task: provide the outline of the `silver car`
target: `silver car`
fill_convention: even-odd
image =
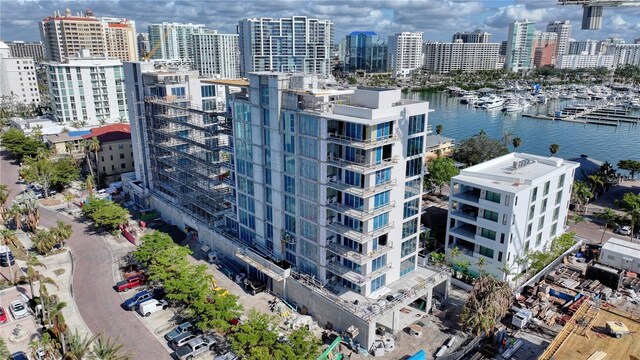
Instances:
[[[25,305],[19,300],[15,300],[10,303],[10,310],[14,318],[15,319],[19,319],[28,316],[29,312]]]

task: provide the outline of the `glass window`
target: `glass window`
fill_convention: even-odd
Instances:
[[[301,179],[300,184],[300,196],[304,197],[311,200],[316,200],[317,202],[318,187],[317,183],[312,182],[307,180]]]
[[[284,151],[294,154],[295,152],[295,136],[293,135],[285,134],[283,135],[284,143]]]
[[[535,246],[537,247],[541,244],[542,236],[542,232],[537,234],[536,239]]]
[[[306,241],[302,240],[301,242],[300,240],[300,254],[308,259],[317,260],[318,248],[316,244]]]
[[[488,210],[485,209],[483,212],[483,218],[495,222],[499,221],[498,220],[499,214],[496,212]]]
[[[263,125],[266,126],[270,126],[270,113],[269,109],[263,109],[262,113],[263,115]]]
[[[390,181],[391,174],[391,170],[392,169],[389,168],[385,169],[376,171],[375,176],[375,184],[378,185],[386,183]]]
[[[496,237],[496,233],[495,231],[483,228],[482,227],[481,234],[482,236],[486,238],[488,238],[495,241]]]
[[[415,256],[412,256],[402,261],[400,265],[400,275],[401,277],[409,273],[414,270],[415,270]]]
[[[212,97],[216,96],[216,92],[215,85],[202,85],[201,88],[201,96],[204,97]]]
[[[299,200],[300,210],[300,214],[302,217],[310,220],[317,221],[318,208],[317,204],[303,200]]]
[[[527,227],[527,230],[526,237],[530,237],[532,232],[532,223],[529,223]]]
[[[562,196],[562,192],[560,191],[556,194],[555,205],[556,205],[560,204]]]
[[[411,116],[409,118],[408,135],[412,135],[418,133],[424,132],[425,122],[425,117],[424,113],[419,115]]]
[[[291,215],[285,214],[285,229],[292,234],[295,234],[296,232],[296,219],[295,217]]]
[[[263,85],[260,89],[261,93],[261,103],[264,105],[268,105],[269,103],[269,90],[268,86]]]
[[[389,204],[390,198],[390,191],[385,191],[385,192],[377,194],[374,197],[374,207],[377,208]]]
[[[418,229],[418,221],[417,219],[413,219],[403,223],[402,235],[402,239],[412,235],[416,234]]]
[[[284,178],[284,191],[288,193],[296,195],[295,194],[295,178],[285,175]]]
[[[547,181],[544,185],[543,192],[543,196],[545,196],[549,193],[550,185],[550,181]]]
[[[413,216],[418,214],[419,203],[420,199],[414,199],[406,202],[405,201],[403,212],[403,218],[406,219]]]
[[[565,178],[565,174],[562,174],[559,178],[558,183],[558,187],[559,189],[563,188]]]
[[[537,194],[538,188],[536,188],[538,187],[534,188],[532,194],[531,201],[535,201],[537,198]]]
[[[556,233],[557,227],[557,223],[553,223],[555,224],[552,224],[550,233],[550,237],[554,237]]]
[[[172,95],[177,96],[185,96],[185,88],[183,87],[174,87],[170,89],[172,90],[171,91]]]
[[[417,179],[410,180],[405,183],[405,199],[415,196],[420,195],[421,193],[422,180],[421,178],[417,178]]]
[[[407,157],[417,155],[422,153],[423,151],[423,142],[424,138],[422,137],[414,137],[416,138],[412,138],[408,139],[408,142],[406,154]]]
[[[372,261],[372,271],[376,271],[385,266],[387,262],[387,256],[386,254],[377,258]]]
[[[544,226],[545,221],[545,217],[543,216],[539,219],[538,230],[541,230]]]
[[[376,138],[377,140],[381,140],[389,138],[391,132],[391,128],[392,122],[389,122],[385,123],[377,124],[376,129]]]
[[[304,156],[316,159],[318,158],[318,142],[315,140],[304,137],[300,137],[299,139],[300,145],[299,149],[300,149],[299,153]]]
[[[558,219],[560,207],[556,207],[554,210],[553,215],[553,221],[556,221]]]
[[[546,198],[542,200],[541,209],[540,208],[540,213],[542,213],[546,211],[547,204],[547,200]]]
[[[375,291],[382,287],[386,285],[386,274],[383,274],[383,275],[371,281],[371,292]]]
[[[409,160],[408,159],[406,166],[406,172],[405,176],[407,177],[411,177],[419,175],[422,175],[422,158],[417,158]]]
[[[385,213],[374,217],[373,222],[373,229],[376,230],[382,228],[388,224],[389,220],[389,213]]]
[[[535,205],[532,205],[530,208],[529,216],[529,220],[532,220],[535,214]]]
[[[363,132],[363,125],[352,123],[347,123],[349,122],[345,123],[344,122],[344,126],[345,136],[351,138],[360,140],[364,139]]]
[[[401,257],[404,257],[416,251],[418,249],[416,248],[417,242],[417,237],[414,237],[410,239],[403,242],[402,241],[401,250]]]
[[[295,176],[296,172],[295,156],[285,155],[284,156],[284,167],[285,173]]]
[[[480,246],[479,249],[479,253],[482,255],[490,258],[493,259],[494,254],[494,250],[486,247]]]
[[[358,187],[362,187],[362,179],[363,175],[358,173],[347,170],[345,170],[344,173],[344,182],[350,185]]]
[[[314,224],[310,222],[303,220],[300,221],[301,231],[301,235],[311,240],[317,240],[317,235],[318,229],[317,225]]]
[[[361,232],[362,230],[362,221],[352,218],[348,216],[343,216],[344,220],[344,225],[353,229]]]
[[[316,180],[318,179],[318,175],[317,173],[319,168],[316,161],[309,160],[301,158],[300,159],[300,175],[305,178],[312,180]]]
[[[501,200],[501,194],[489,191],[486,191],[485,198],[485,199],[499,204]]]
[[[285,211],[286,211],[292,214],[295,214],[296,206],[296,202],[295,198],[291,196],[285,195]]]
[[[299,132],[306,135],[317,136],[318,132],[318,122],[317,118],[311,116],[305,115],[301,115],[300,118],[300,128]]]
[[[350,194],[346,193],[344,195],[344,204],[355,209],[357,209],[362,210],[364,202],[363,198]]]

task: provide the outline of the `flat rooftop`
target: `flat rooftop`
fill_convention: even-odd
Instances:
[[[630,241],[612,237],[603,245],[603,250],[608,250],[628,255],[636,258],[640,258],[640,244],[631,242]]]
[[[228,86],[247,87],[249,86],[249,81],[246,79],[201,79],[201,82],[206,83],[220,85]]]
[[[459,175],[454,177],[454,180],[464,181],[474,183],[478,185],[510,192],[518,192],[531,186],[533,182],[540,178],[545,178],[550,173],[560,169],[566,172],[571,169],[579,167],[577,163],[554,157],[546,157],[522,153],[516,153],[514,152],[462,170]],[[517,164],[516,168],[513,164]]]

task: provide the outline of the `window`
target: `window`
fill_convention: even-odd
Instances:
[[[284,151],[291,153],[295,153],[295,139],[294,135],[283,134],[284,142]]]
[[[389,213],[385,213],[374,217],[373,222],[373,230],[377,230],[387,225],[389,220]]]
[[[543,192],[543,196],[544,196],[548,195],[550,187],[550,181],[547,181],[544,185]]]
[[[353,229],[361,232],[362,230],[362,221],[357,220],[348,216],[344,216],[344,225]]]
[[[486,238],[488,238],[495,241],[496,237],[496,233],[495,231],[483,228],[482,227],[481,234],[482,236]]]
[[[421,200],[417,199],[413,199],[406,202],[405,201],[403,212],[403,218],[406,219],[415,215],[418,213],[419,201]]]
[[[503,214],[503,217],[502,224],[505,225],[507,224],[508,217],[507,214]]]
[[[501,233],[500,239],[500,243],[503,244],[504,244],[505,238],[505,234],[503,233]]]
[[[318,123],[317,118],[311,116],[305,115],[301,115],[299,120],[300,132],[301,133],[306,135],[317,136],[318,132]]]
[[[561,208],[557,207],[554,209],[553,216],[553,221],[555,221],[558,219],[559,213],[559,209]]]
[[[405,183],[405,193],[404,198],[406,199],[411,197],[416,196],[421,194],[422,179],[420,178],[415,178],[417,179],[410,180]]]
[[[270,114],[269,109],[263,109],[262,113],[263,115],[263,125],[266,126],[270,126]]]
[[[545,199],[547,198],[543,199],[542,204],[540,211],[541,214],[545,212],[546,211],[547,203],[547,199]]]
[[[559,178],[558,182],[558,186],[557,186],[559,189],[563,188],[565,178],[565,174],[562,174]]]
[[[119,159],[124,159],[125,157],[125,155],[121,153],[119,157],[121,158]]]
[[[529,223],[527,227],[526,237],[527,237],[531,236],[532,230],[532,223]]]
[[[503,253],[501,252],[499,252],[498,255],[498,262],[502,262]]]
[[[378,208],[386,205],[389,204],[390,198],[390,191],[385,191],[385,192],[377,194],[374,197],[374,208]]]
[[[422,137],[414,137],[416,138],[412,138],[408,139],[407,151],[406,152],[407,154],[406,157],[422,154],[423,150],[423,142],[424,138]]]
[[[422,158],[414,158],[416,159],[408,160],[406,166],[406,172],[405,176],[407,177],[411,177],[419,175],[423,174],[422,173],[422,162],[423,162]]]
[[[538,230],[540,230],[544,227],[545,217],[543,216],[539,219]]]
[[[382,123],[377,125],[376,128],[376,139],[379,140],[383,140],[389,138],[391,131],[392,122],[388,122],[386,123]]]
[[[533,189],[531,200],[532,202],[535,201],[536,201],[537,197],[538,188],[537,187]]]
[[[525,252],[529,250],[530,245],[530,241],[528,240],[527,240],[524,245],[524,250]]]
[[[344,126],[345,136],[349,138],[358,139],[360,140],[364,139],[363,132],[363,125],[358,124],[354,123],[347,123],[349,122],[345,123],[344,122]]]
[[[300,145],[299,147],[299,151],[301,155],[312,158],[317,159],[318,157],[318,144],[316,140],[311,139],[304,137],[300,137],[299,140]]]
[[[125,163],[121,163],[121,168],[124,169],[126,168],[126,164]]]
[[[285,175],[284,178],[284,188],[285,192],[296,195],[295,194],[295,178]]]
[[[400,275],[401,277],[409,273],[414,270],[415,270],[415,255],[411,257],[406,259],[401,262],[400,267]]]
[[[532,220],[535,214],[535,205],[532,205],[530,208],[529,216],[529,220]]]
[[[270,104],[269,103],[269,89],[268,87],[263,85],[263,86],[260,87],[261,99],[261,104],[266,105]]]
[[[292,214],[295,214],[296,204],[295,198],[287,195],[285,195],[285,211],[286,211]]]
[[[411,116],[409,118],[408,135],[412,135],[418,133],[424,132],[425,122],[425,117],[424,113],[419,115]]]
[[[294,234],[296,233],[296,219],[295,217],[291,215],[285,214],[285,229],[291,233]]]
[[[499,214],[496,212],[488,210],[484,210],[483,213],[483,218],[492,221],[497,223]]]
[[[550,233],[550,237],[554,237],[556,233],[557,227],[557,223],[556,223],[552,224],[552,225]]]
[[[185,88],[183,87],[173,87],[171,90],[172,95],[177,96],[185,96]]]
[[[386,254],[377,258],[372,261],[372,271],[376,271],[385,266],[387,262],[387,256]]]
[[[371,281],[371,292],[375,291],[381,287],[386,285],[386,274],[383,274],[383,275]]]
[[[390,181],[391,171],[390,167],[386,169],[376,171],[375,176],[375,184],[378,185],[386,183]]]
[[[418,229],[418,221],[417,219],[413,219],[403,223],[402,234],[402,238],[405,238],[412,235],[416,234]]]
[[[362,210],[363,208],[364,201],[362,198],[351,194],[345,193],[344,196],[344,201],[343,199],[344,204],[355,209],[357,209]]]
[[[119,144],[118,147],[118,149],[124,149],[124,144]]]
[[[480,246],[479,247],[479,254],[490,258],[493,259],[494,254],[494,250],[486,247]]]
[[[498,193],[493,192],[489,191],[486,191],[485,198],[486,200],[494,202],[499,204],[501,200],[501,195]]]
[[[417,237],[414,237],[410,239],[403,242],[402,241],[401,250],[401,257],[404,257],[416,251]]]
[[[205,85],[201,86],[201,96],[204,97],[212,97],[216,96],[216,92],[215,85]]]
[[[310,222],[301,219],[300,223],[301,231],[301,235],[306,238],[312,240],[317,240],[318,226]],[[307,256],[307,257],[312,258],[314,257]]]
[[[541,243],[542,237],[542,233],[538,233],[536,237],[536,239],[535,246],[538,247]]]

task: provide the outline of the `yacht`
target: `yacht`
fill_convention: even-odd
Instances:
[[[476,103],[478,99],[477,95],[473,94],[468,94],[461,97],[460,102],[463,104],[474,104]]]
[[[510,103],[506,103],[504,107],[504,111],[509,112],[517,112],[525,110],[522,104],[523,103],[517,102],[508,102]]]
[[[485,109],[490,109],[498,107],[502,107],[504,103],[503,99],[499,97],[491,97],[489,100],[485,101],[483,105],[481,107]]]

